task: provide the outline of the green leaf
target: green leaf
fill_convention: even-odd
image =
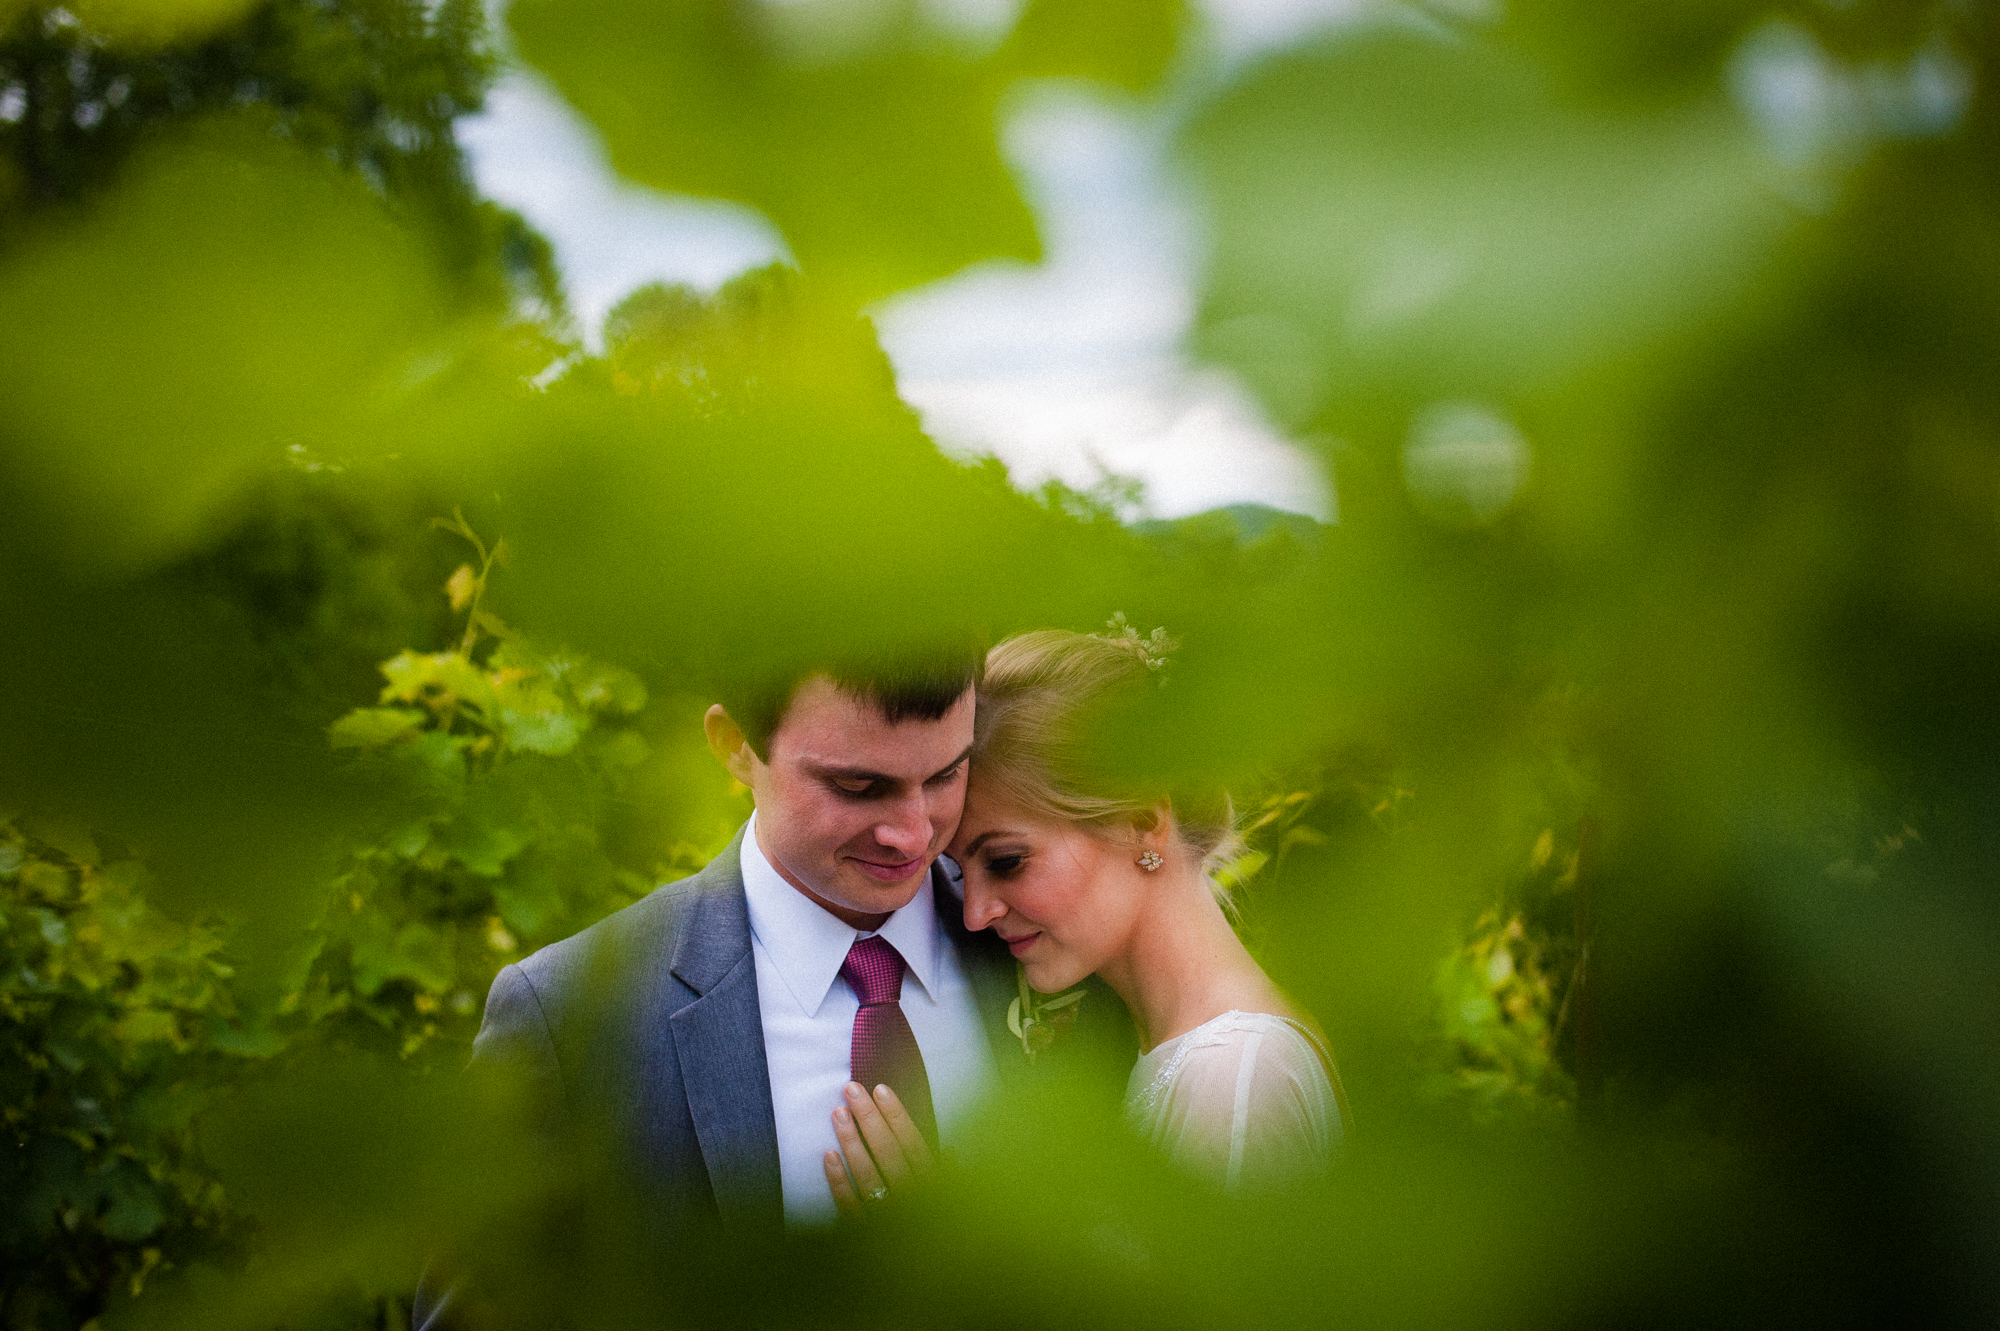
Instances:
[[[330,725],[327,732],[333,748],[370,748],[379,747],[414,734],[422,727],[426,718],[423,712],[405,708],[365,708],[354,710]]]
[[[141,1008],[127,1013],[114,1027],[115,1038],[125,1044],[139,1044],[153,1041],[177,1043],[180,1033],[178,1020],[172,1012],[151,1008]]]
[[[104,1234],[109,1238],[123,1242],[135,1242],[158,1232],[166,1217],[156,1188],[137,1165],[122,1163],[106,1188],[111,1202],[100,1221]]]
[[[535,666],[513,664],[526,654],[509,648],[494,652],[493,692],[498,728],[509,748],[557,757],[572,750],[588,726],[588,717],[575,714],[564,696],[536,661]]]
[[[10,520],[40,530],[79,566],[128,569],[168,554],[201,535],[210,516],[283,458],[286,444],[335,437],[351,448],[341,429],[378,419],[390,373],[441,321],[421,250],[354,176],[246,120],[212,122],[191,136],[150,135],[118,180],[88,211],[60,210],[44,226],[15,236],[0,267],[0,363],[7,367],[0,409],[13,485]]]
[[[1248,882],[1269,862],[1270,856],[1262,850],[1248,850],[1230,860],[1217,871],[1216,876],[1225,888],[1234,889]]]
[[[1522,52],[1491,42],[1376,30],[1268,64],[1194,122],[1183,142],[1210,214],[1215,244],[1196,337],[1202,353],[1239,371],[1283,421],[1347,431],[1358,423],[1403,431],[1416,407],[1441,399],[1511,401],[1685,339],[1711,337],[1710,317],[1739,303],[1797,214],[1780,202],[1742,116],[1717,93],[1675,103],[1583,104]]]
[[[591,711],[631,715],[643,709],[647,700],[647,690],[638,677],[630,671],[592,661],[580,661],[569,667],[562,676],[579,704]]]
[[[499,711],[499,728],[505,742],[515,750],[558,756],[568,753],[575,747],[583,732],[583,723],[557,703],[543,710],[529,712],[505,707]]]
[[[388,682],[381,695],[381,702],[423,702],[440,708],[457,703],[469,704],[489,714],[496,704],[494,685],[488,675],[463,657],[451,652],[424,654],[405,651],[383,664],[381,670]]]
[[[460,564],[443,587],[453,612],[463,611],[471,601],[477,587],[477,574],[470,564]]]
[[[562,881],[548,854],[531,853],[516,860],[495,888],[495,899],[501,919],[520,938],[540,938],[549,922],[559,914],[563,905]]]
[[[520,798],[488,784],[473,786],[457,815],[437,830],[432,840],[440,850],[462,863],[469,872],[480,877],[495,878],[504,872],[509,861],[526,847],[532,839]]]
[[[999,152],[997,114],[1004,72],[996,63],[972,58],[926,27],[915,5],[746,5],[727,0],[687,0],[664,6],[644,0],[521,0],[507,12],[519,51],[599,128],[618,172],[659,189],[748,202],[774,220],[806,272],[837,288],[852,305],[942,276],[987,256],[1040,257],[1033,221]]]
[[[384,783],[400,818],[414,811],[421,821],[447,818],[460,807],[467,789],[466,739],[437,730],[420,731],[406,742],[380,752],[379,759],[386,777]]]
[[[634,731],[621,729],[594,743],[590,752],[604,766],[615,769],[627,769],[639,766],[651,756],[652,749],[643,738]]]
[[[1153,86],[1167,73],[1188,22],[1187,6],[1174,0],[1031,0],[1010,39],[1005,58],[1020,76],[1099,79],[1137,93]]]
[[[475,624],[484,632],[495,638],[505,641],[516,636],[515,631],[496,615],[481,609],[473,617]]]
[[[284,1050],[286,1039],[265,1020],[247,1021],[219,1021],[210,1026],[209,1045],[221,1052],[248,1058],[269,1058]]]
[[[373,995],[392,979],[411,979],[426,991],[437,992],[450,988],[455,974],[454,958],[447,937],[427,924],[413,921],[391,932],[386,921],[374,920],[356,931],[351,942],[357,992]]]

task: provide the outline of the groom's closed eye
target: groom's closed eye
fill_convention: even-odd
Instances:
[[[901,789],[904,783],[895,778],[870,772],[835,769],[818,771],[819,778],[833,791],[844,798],[858,802],[881,799]],[[968,750],[947,766],[926,779],[923,783],[926,789],[941,789],[960,779],[966,771],[970,756]]]
[[[831,776],[825,779],[829,787],[844,798],[859,801],[870,801],[886,797],[901,788],[902,783],[891,778],[867,776]],[[941,789],[960,779],[965,770],[967,760],[962,760],[927,779],[924,784],[927,789]]]

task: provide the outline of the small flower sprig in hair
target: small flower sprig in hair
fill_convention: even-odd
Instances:
[[[1170,654],[1180,646],[1179,640],[1170,636],[1164,627],[1156,627],[1150,634],[1142,635],[1128,620],[1123,611],[1113,613],[1106,625],[1107,631],[1092,636],[1128,647],[1144,660],[1147,670],[1165,682],[1164,672],[1170,661]]]

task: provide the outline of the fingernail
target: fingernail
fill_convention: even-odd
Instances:
[[[894,1102],[894,1094],[890,1087],[885,1084],[879,1085],[875,1088],[875,1094],[877,1098],[885,1102]]]
[[[867,1091],[858,1082],[849,1082],[845,1089],[846,1096],[854,1102],[859,1103],[867,1099]]]
[[[841,1126],[847,1126],[851,1121],[851,1117],[848,1112],[844,1107],[837,1107],[834,1112],[834,1117],[837,1124]]]

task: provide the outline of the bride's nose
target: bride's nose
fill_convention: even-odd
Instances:
[[[965,890],[963,913],[964,923],[968,931],[976,931],[986,928],[1006,913],[1007,907],[994,894],[977,884],[975,873],[967,872],[964,882]]]

